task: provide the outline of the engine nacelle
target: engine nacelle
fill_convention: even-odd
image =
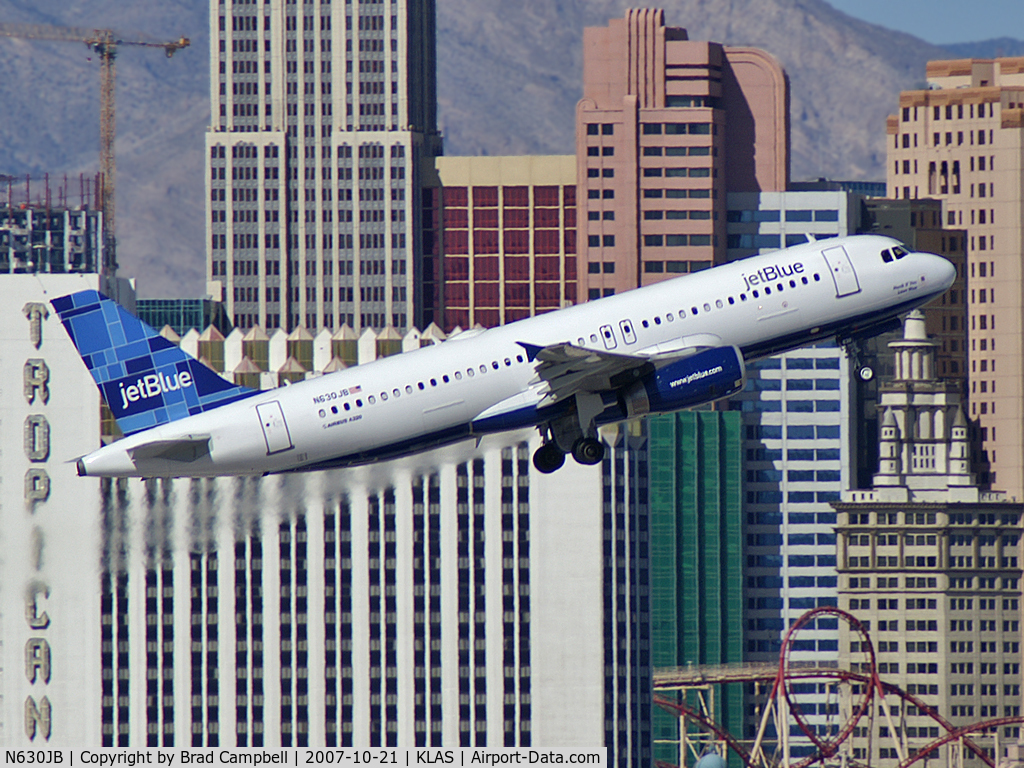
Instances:
[[[665,413],[727,397],[742,390],[745,380],[745,368],[742,355],[736,347],[729,346],[708,350],[665,366],[649,374],[626,390],[623,396],[623,404],[628,418],[653,413]]]

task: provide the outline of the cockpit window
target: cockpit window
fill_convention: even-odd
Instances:
[[[896,246],[891,249],[893,254],[896,259],[901,259],[908,254],[907,250],[899,246]]]
[[[891,263],[893,260],[893,256],[890,250],[886,249],[881,252],[881,256],[882,260],[886,263]]]

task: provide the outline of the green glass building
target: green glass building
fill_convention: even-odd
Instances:
[[[137,314],[140,319],[158,331],[168,324],[178,335],[183,335],[193,328],[201,332],[211,325],[215,326],[225,337],[232,331],[233,327],[221,302],[208,299],[188,298],[176,299],[138,299],[136,303]]]
[[[650,562],[652,663],[654,668],[737,663],[743,662],[743,621],[742,418],[739,412],[691,411],[649,418],[649,494],[651,537]],[[743,691],[739,685],[714,687],[715,719],[734,735],[743,734]],[[654,758],[674,764],[678,762],[678,727],[675,718],[656,708],[653,717]],[[729,765],[740,762],[730,756]]]

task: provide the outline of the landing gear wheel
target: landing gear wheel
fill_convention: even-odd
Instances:
[[[594,465],[599,463],[603,460],[605,451],[604,445],[598,440],[593,438],[585,437],[577,440],[573,446],[572,451],[573,458],[580,464],[585,465]]]
[[[563,466],[565,459],[565,455],[554,442],[550,442],[544,444],[536,450],[533,456],[533,464],[538,471],[544,474],[549,474],[554,472]]]

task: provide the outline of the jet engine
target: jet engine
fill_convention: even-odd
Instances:
[[[629,387],[623,394],[623,406],[628,418],[654,413],[666,413],[729,396],[742,390],[745,380],[745,368],[742,355],[736,347],[729,346],[711,349],[669,364],[657,369]]]

